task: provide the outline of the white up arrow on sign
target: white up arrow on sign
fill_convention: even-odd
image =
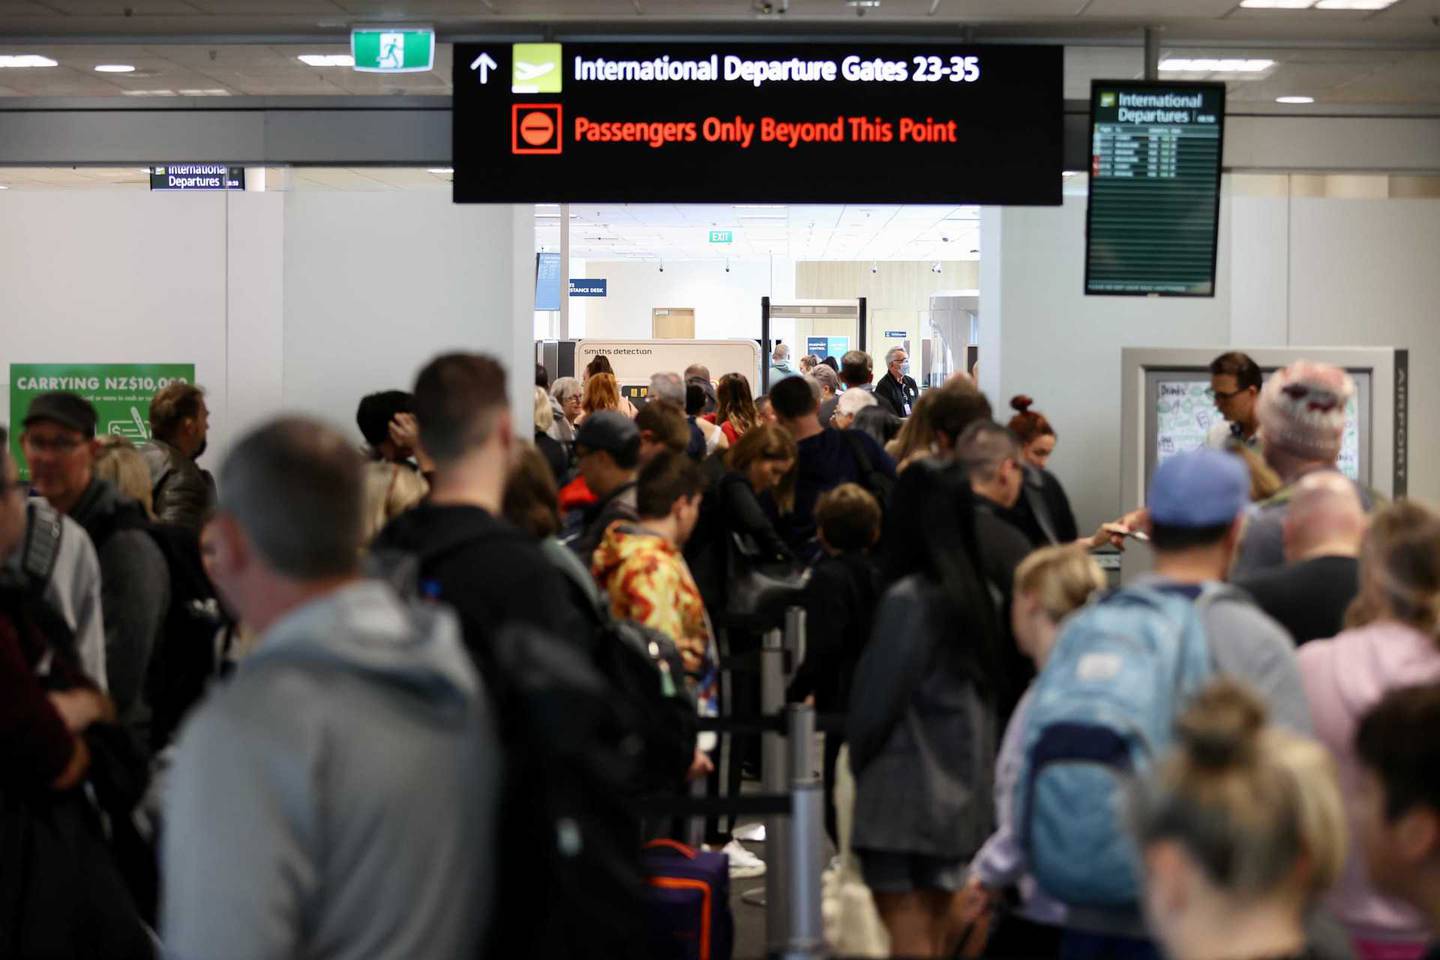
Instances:
[[[471,63],[470,69],[480,71],[480,82],[482,85],[488,83],[488,71],[498,68],[498,63],[485,51]]]

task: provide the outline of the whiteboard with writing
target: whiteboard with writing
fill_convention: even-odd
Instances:
[[[1223,420],[1208,394],[1209,379],[1189,379],[1185,380],[1162,380],[1158,382],[1155,403],[1156,466],[1175,454],[1204,446],[1211,429]],[[1360,446],[1358,394],[1350,399],[1346,409],[1346,423],[1338,466],[1343,473],[1353,479],[1360,479]]]

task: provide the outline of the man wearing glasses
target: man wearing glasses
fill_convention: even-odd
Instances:
[[[1261,369],[1253,359],[1241,352],[1228,352],[1214,359],[1210,365],[1211,386],[1207,393],[1224,419],[1210,429],[1206,443],[1209,448],[1224,449],[1232,440],[1258,451],[1261,447],[1258,413],[1258,400],[1263,381]]]
[[[169,602],[170,582],[166,560],[147,530],[148,520],[140,504],[122,496],[114,485],[96,476],[93,468],[99,447],[95,434],[97,419],[93,405],[75,394],[56,392],[35,397],[25,415],[21,443],[35,492],[59,512],[83,526],[94,545],[99,560],[105,644],[105,668],[119,720],[143,738],[148,730],[149,710],[143,699],[144,681]]]

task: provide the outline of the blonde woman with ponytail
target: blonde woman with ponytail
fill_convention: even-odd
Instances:
[[[1360,551],[1360,591],[1347,616],[1347,630],[1332,640],[1313,642],[1302,647],[1298,658],[1317,736],[1335,756],[1352,823],[1357,825],[1360,812],[1355,801],[1361,779],[1353,744],[1360,719],[1393,688],[1440,681],[1440,516],[1418,503],[1403,500],[1376,514]],[[1354,852],[1330,901],[1332,910],[1349,931],[1360,960],[1416,960],[1424,954],[1429,936],[1427,921],[1413,908],[1378,893],[1367,879],[1361,852]]]
[[[988,957],[1053,957],[1060,946],[1061,927],[1066,919],[1065,906],[1045,895],[1027,875],[1027,863],[1012,821],[1014,791],[1024,764],[1024,742],[1031,692],[1027,690],[1009,721],[996,763],[995,794],[997,828],[971,863],[968,893],[972,907],[987,915],[993,914],[1006,889],[1017,887],[1022,901],[1018,910],[999,919],[990,936]],[[1037,670],[1043,669],[1055,645],[1062,621],[1106,587],[1104,573],[1086,551],[1077,545],[1044,548],[1029,555],[1016,569],[1011,610],[1011,630],[1020,652],[1033,661]]]
[[[1199,694],[1177,722],[1177,748],[1135,792],[1131,806],[1132,821],[1145,869],[1145,908],[1151,929],[1170,960],[1309,960],[1320,956],[1306,935],[1306,916],[1341,873],[1347,842],[1345,814],[1331,759],[1323,747],[1282,728],[1267,725],[1264,706],[1248,689],[1232,681],[1221,681]]]

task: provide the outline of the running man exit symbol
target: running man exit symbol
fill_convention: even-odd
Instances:
[[[380,34],[380,56],[378,60],[378,66],[384,70],[401,70],[404,66],[404,42],[405,38],[403,33],[391,32]]]

